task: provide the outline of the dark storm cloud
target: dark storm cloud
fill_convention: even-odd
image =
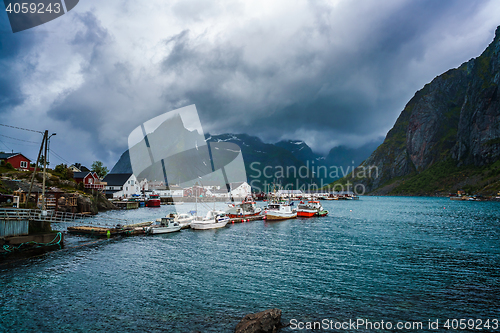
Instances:
[[[393,123],[395,114],[401,111],[404,104],[416,90],[397,91],[398,81],[407,80],[408,66],[413,60],[420,61],[429,50],[427,46],[434,30],[452,17],[457,21],[475,15],[481,4],[464,1],[416,1],[401,7],[388,14],[383,20],[375,21],[364,36],[358,41],[355,49],[344,49],[326,43],[323,50],[298,49],[291,57],[279,59],[272,63],[251,64],[243,58],[243,52],[229,43],[219,43],[208,46],[191,37],[188,30],[168,39],[165,44],[173,44],[172,50],[163,63],[164,72],[170,74],[174,73],[182,80],[183,75],[197,74],[197,78],[180,89],[176,86],[169,86],[167,98],[196,104],[203,120],[212,132],[244,131],[277,141],[285,132],[294,133],[302,128],[325,133],[329,131],[337,135],[358,133],[379,137],[381,126],[385,131]],[[261,89],[269,89],[269,85],[260,85],[264,82],[280,85],[281,93],[279,99],[271,102],[267,99],[254,103],[231,94],[224,87],[232,84],[234,76],[240,76],[250,83],[252,92],[259,96],[267,94]],[[324,6],[310,2],[319,17],[312,29],[297,32],[295,38],[301,39],[306,47],[308,37],[316,33],[335,36],[336,32],[321,16]],[[305,76],[290,82],[286,78],[291,72],[310,68],[311,76]],[[319,68],[314,66],[315,61],[320,63]],[[229,125],[237,128],[225,128]]]
[[[82,55],[86,61],[81,65],[79,73],[84,79],[83,83],[76,90],[68,89],[61,93],[51,106],[47,114],[52,119],[69,123],[74,128],[88,133],[93,146],[103,146],[98,137],[105,129],[106,125],[103,121],[103,115],[110,111],[110,106],[120,101],[116,94],[126,77],[127,69],[124,64],[115,63],[114,67],[109,65],[104,52],[104,45],[112,42],[109,34],[93,13],[88,12],[75,15],[75,20],[81,24],[81,28],[76,32],[70,43],[74,53]],[[105,158],[106,154],[105,150],[98,149],[94,152],[101,158]],[[110,68],[106,73],[98,71],[104,67]]]
[[[202,2],[195,0],[151,3],[149,7],[131,1],[111,0],[106,2],[82,2],[71,13],[49,23],[42,29],[11,34],[6,15],[0,17],[0,34],[0,114],[6,115],[15,108],[23,110],[9,115],[30,115],[20,120],[37,128],[42,120],[63,125],[71,139],[86,143],[83,153],[113,163],[126,147],[128,134],[136,126],[164,112],[195,103],[205,131],[215,134],[233,132],[255,135],[269,142],[285,139],[304,140],[317,151],[326,152],[335,145],[359,146],[385,134],[413,94],[434,77],[480,53],[492,36],[486,36],[500,21],[495,1],[444,1],[353,1],[277,3]],[[63,140],[63,131],[58,129],[57,139]],[[49,29],[51,34],[36,33]]]
[[[6,13],[0,11],[0,114],[7,112],[16,106],[21,105],[26,97],[22,92],[20,87],[23,77],[19,72],[15,66],[17,62],[25,56],[24,52],[30,51],[35,41],[36,36],[32,34],[21,33],[14,36],[11,30],[9,21]],[[29,64],[24,64],[24,67],[29,66]],[[2,10],[4,5],[0,5]]]

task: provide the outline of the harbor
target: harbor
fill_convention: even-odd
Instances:
[[[430,310],[436,318],[464,316],[478,318],[498,316],[498,285],[490,282],[497,279],[496,263],[498,259],[497,245],[500,240],[497,228],[500,209],[497,202],[478,202],[472,203],[439,198],[391,197],[363,197],[358,201],[324,201],[322,206],[330,212],[326,217],[299,218],[277,222],[262,220],[230,224],[223,228],[204,231],[183,230],[175,233],[151,236],[93,237],[64,233],[65,247],[40,257],[0,264],[1,330],[52,331],[53,326],[68,331],[80,330],[91,331],[115,330],[118,324],[125,331],[160,331],[165,328],[172,332],[232,332],[242,317],[260,307],[275,307],[283,310],[283,322],[288,322],[293,318],[309,318],[313,320],[334,316],[347,320],[353,313],[364,318],[399,318],[403,320],[426,321]],[[163,205],[159,208],[108,211],[99,214],[103,221],[151,221],[174,212],[174,206]],[[65,224],[54,224],[57,229],[66,230]],[[456,265],[465,265],[466,270],[458,270]],[[281,332],[294,332],[289,327]],[[109,320],[99,321],[103,316]]]

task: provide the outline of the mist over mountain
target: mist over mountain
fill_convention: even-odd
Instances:
[[[371,143],[356,149],[341,146],[332,149],[326,157],[314,152],[304,141],[293,140],[281,141],[274,144],[265,143],[257,137],[245,134],[229,134],[213,135],[207,134],[206,142],[230,142],[238,145],[241,149],[247,176],[247,180],[257,191],[266,189],[272,183],[278,183],[289,189],[303,187],[307,188],[313,184],[319,188],[343,176],[342,171],[334,172],[332,170],[342,169],[347,175],[353,164],[357,165],[363,161],[379,143]],[[110,173],[131,173],[130,157],[128,149],[121,156],[112,169]],[[324,167],[318,172],[318,167]]]

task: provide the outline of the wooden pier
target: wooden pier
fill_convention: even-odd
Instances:
[[[114,205],[121,209],[127,209],[125,210],[131,209],[135,209],[139,208],[139,201],[116,201],[115,200]]]
[[[230,220],[228,224],[233,223],[242,223],[254,221],[260,220],[264,220],[267,218],[263,215],[258,215],[256,216],[251,216],[243,218],[230,218]]]
[[[145,231],[143,227],[129,228],[113,228],[107,227],[85,226],[77,226],[73,227],[67,227],[68,233],[75,234],[87,235],[99,237],[129,236],[134,235],[138,235],[145,234]]]
[[[146,222],[120,227],[87,226],[76,226],[67,228],[68,233],[73,234],[90,235],[88,236],[103,237],[126,236],[143,235],[147,232],[145,230],[147,226],[151,225],[152,222]],[[256,216],[252,216],[244,218],[231,218],[227,225],[237,223],[243,223],[260,220],[265,220],[265,216],[261,215]]]

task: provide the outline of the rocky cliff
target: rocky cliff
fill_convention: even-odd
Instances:
[[[442,175],[447,176],[454,172],[458,173],[453,182],[458,185],[467,183],[467,177],[477,176],[475,182],[483,182],[481,186],[491,185],[494,180],[496,167],[489,168],[500,158],[500,98],[498,87],[500,76],[500,27],[498,27],[493,41],[480,56],[442,74],[418,91],[407,104],[382,144],[360,166],[359,170],[373,168],[371,177],[359,172],[354,175],[355,182],[363,184],[368,192],[374,191],[383,193],[410,194],[408,184],[418,178],[421,183],[426,180],[439,183],[439,177],[434,177],[438,169],[442,172],[445,164],[449,172]],[[451,186],[450,179],[446,179],[447,186],[430,186],[426,190],[439,191],[454,190],[456,186]],[[478,174],[474,170],[488,171],[488,174]]]

